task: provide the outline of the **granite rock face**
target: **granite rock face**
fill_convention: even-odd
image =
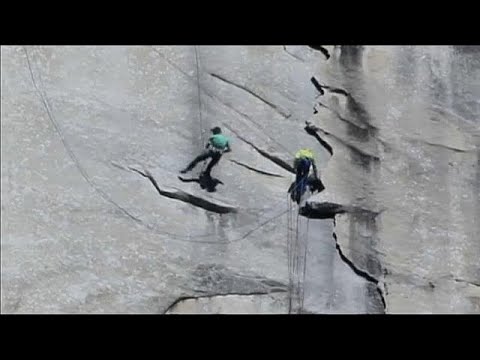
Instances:
[[[2,313],[398,313],[405,312],[480,313],[479,137],[480,53],[477,47],[227,46],[112,46],[24,47],[2,46],[2,220],[1,224],[2,276]],[[211,174],[223,182],[213,194],[201,189],[198,183],[178,180],[179,170],[202,151],[211,127],[219,125],[231,139],[233,151],[224,155]],[[291,166],[294,154],[301,146],[314,149],[325,190],[303,200],[300,208],[290,202],[286,191],[294,178]],[[199,177],[200,165],[188,177]]]

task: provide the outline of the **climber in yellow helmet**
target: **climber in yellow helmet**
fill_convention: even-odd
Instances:
[[[311,166],[313,170],[312,189],[320,191],[324,188],[319,179],[313,152],[311,149],[306,148],[298,150],[295,155],[294,164],[293,164],[296,174],[296,179],[294,185],[290,187],[289,192],[291,191],[292,199],[298,203],[300,203],[301,196],[305,193],[308,182],[308,177],[310,170]]]

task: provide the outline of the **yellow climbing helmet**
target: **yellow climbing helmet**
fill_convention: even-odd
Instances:
[[[313,159],[314,157],[313,151],[310,149],[301,149],[296,153],[295,158],[304,158]]]

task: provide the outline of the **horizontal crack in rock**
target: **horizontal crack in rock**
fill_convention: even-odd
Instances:
[[[377,212],[373,211],[363,208],[355,206],[343,205],[335,203],[327,202],[308,202],[300,209],[299,214],[305,217],[313,219],[324,219],[331,218],[333,219],[335,215],[340,214],[346,213],[357,214],[370,214],[374,218],[382,212]]]
[[[261,101],[266,104],[277,112],[285,118],[289,118],[291,115],[290,113],[286,113],[282,110],[276,105],[267,100],[246,87],[242,85],[234,83],[234,82],[214,73],[209,73],[212,77],[216,78],[226,83],[236,87],[245,91]]]
[[[283,178],[284,176],[277,174],[268,172],[254,168],[248,165],[232,159],[230,161],[238,165],[246,168],[253,171],[267,176],[276,177],[281,177]]]
[[[430,146],[434,147],[438,147],[446,149],[452,151],[460,153],[466,153],[474,151],[472,150],[455,148],[447,145],[436,143],[434,143],[419,139],[411,139],[411,141],[418,142],[422,142]]]
[[[273,289],[270,291],[258,291],[245,293],[237,292],[233,292],[216,294],[196,296],[182,296],[177,299],[170,305],[167,308],[164,312],[165,315],[178,304],[183,301],[188,300],[193,300],[203,298],[225,297],[226,296],[247,296],[264,295],[268,295],[272,293],[287,292],[287,289]]]
[[[275,155],[270,154],[266,151],[259,148],[251,142],[247,140],[232,129],[230,127],[229,130],[233,132],[238,138],[255,149],[257,152],[277,165],[281,167],[287,171],[292,173],[296,173],[295,172],[293,168],[289,163]]]
[[[154,186],[160,195],[170,198],[182,201],[204,209],[210,211],[215,212],[220,214],[231,213],[235,213],[238,211],[235,207],[228,205],[223,205],[216,203],[210,201],[202,198],[177,189],[173,191],[162,190],[159,186],[154,177],[146,170],[143,172],[139,170],[132,167],[129,167],[130,170],[136,172],[144,177],[148,178]]]
[[[307,202],[304,206],[300,208],[299,215],[312,219],[333,219],[336,214],[342,214],[348,211],[341,205],[334,203],[327,202],[317,203],[311,203]]]

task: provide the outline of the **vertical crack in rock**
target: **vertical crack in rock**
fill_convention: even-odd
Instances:
[[[216,78],[226,83],[236,87],[245,91],[261,101],[266,104],[277,112],[285,118],[288,118],[292,115],[289,113],[287,113],[281,109],[276,105],[257,94],[253,91],[242,85],[234,83],[234,82],[214,73],[209,73],[212,77]]]
[[[372,276],[367,272],[360,269],[344,254],[338,242],[337,237],[335,233],[332,233],[333,237],[335,241],[336,246],[335,246],[342,261],[348,265],[352,270],[355,274],[374,284],[375,284],[378,293],[382,302],[384,310],[385,312],[386,307],[386,303],[384,295],[379,285],[379,280],[378,280]]]
[[[326,202],[318,203],[309,203],[307,202],[305,206],[300,209],[299,213],[303,216],[314,219],[334,219],[334,226],[336,226],[335,217],[337,214],[361,212],[366,210],[364,209]],[[366,271],[363,270],[356,266],[353,261],[348,258],[343,252],[337,240],[337,235],[333,233],[333,237],[335,241],[335,246],[339,255],[343,262],[349,266],[355,274],[363,278],[367,281],[375,285],[378,293],[379,294],[383,305],[384,311],[386,310],[386,303],[384,294],[381,288],[379,280],[378,280]]]
[[[281,177],[283,178],[284,176],[278,174],[272,173],[257,169],[241,162],[231,159],[229,161],[238,165],[246,168],[253,171],[263,175],[274,177]]]
[[[203,209],[206,210],[221,214],[230,213],[236,213],[238,210],[234,207],[229,205],[216,203],[210,201],[194,195],[185,192],[181,190],[176,189],[168,190],[162,190],[159,186],[154,177],[146,170],[143,172],[139,170],[132,167],[129,167],[130,170],[135,172],[149,179],[160,195],[170,198],[182,201]]]

